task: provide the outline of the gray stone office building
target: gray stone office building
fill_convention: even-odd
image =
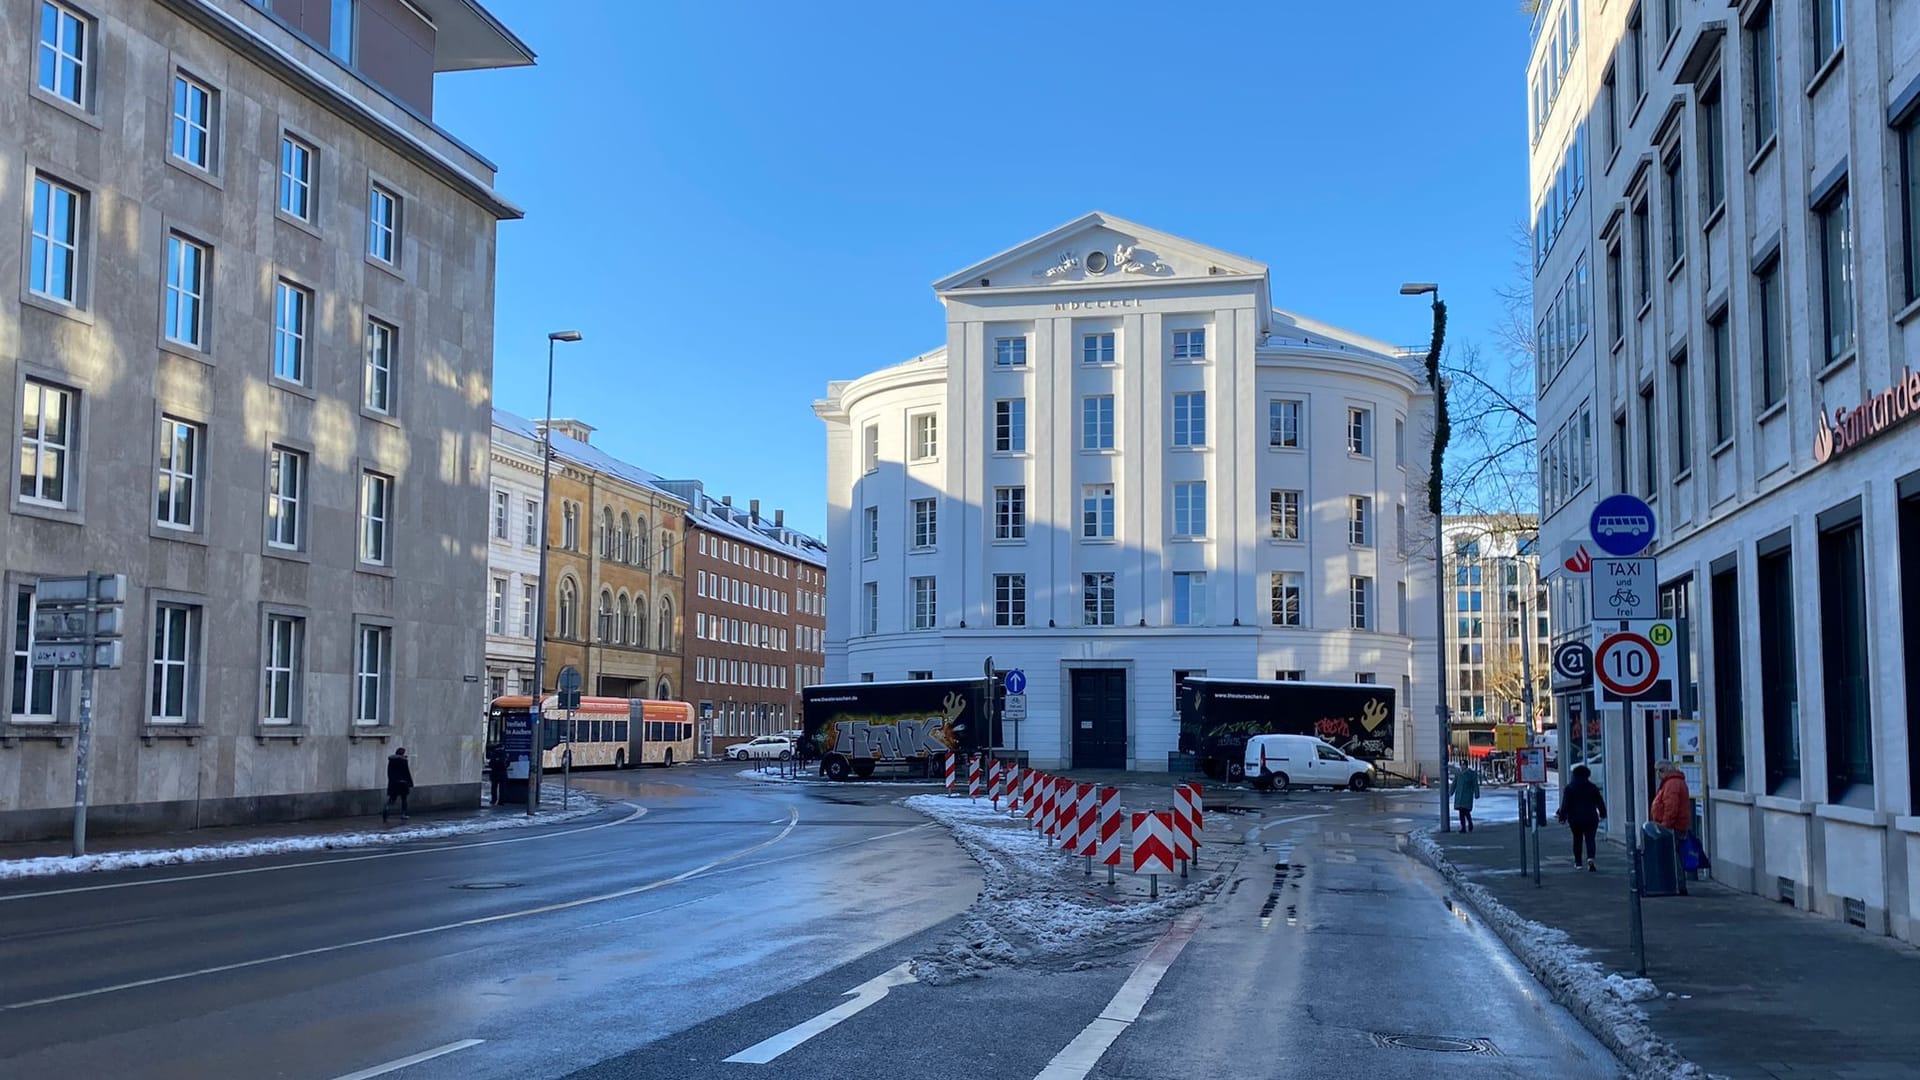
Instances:
[[[80,677],[33,665],[33,588],[38,576],[113,570],[130,577],[124,666],[100,674],[93,711],[91,828],[101,830],[191,826],[377,809],[389,752],[404,744],[412,758],[418,806],[473,799],[480,775],[486,547],[493,319],[495,225],[520,213],[494,190],[494,167],[431,121],[436,72],[531,64],[531,51],[473,0],[0,0],[0,109],[0,201],[20,232],[0,247],[0,412],[14,427],[9,491],[0,505],[6,680],[0,680],[0,839],[59,834],[67,827],[74,786]]]

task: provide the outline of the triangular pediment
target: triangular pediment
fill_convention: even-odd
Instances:
[[[937,293],[979,289],[1023,289],[1198,279],[1224,275],[1265,277],[1268,268],[1264,264],[1100,212],[1093,212],[933,283]]]

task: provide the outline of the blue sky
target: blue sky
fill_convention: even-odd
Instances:
[[[1452,316],[1451,341],[1492,341],[1500,287],[1515,280],[1513,231],[1526,217],[1525,77],[1528,23],[1510,0],[1218,3],[672,4],[626,0],[486,0],[541,57],[534,69],[442,75],[435,119],[500,166],[498,185],[528,216],[500,228],[495,349],[495,403],[527,417],[542,412],[546,332],[578,327],[587,341],[561,347],[554,412],[596,424],[595,444],[662,475],[704,478],[710,492],[786,508],[790,524],[816,532],[824,526],[824,430],[809,408],[831,379],[852,378],[942,344],[944,324],[931,281],[1096,208],[1270,264],[1275,303],[1398,344],[1426,341],[1428,308],[1396,293],[1403,279],[1440,281]]]

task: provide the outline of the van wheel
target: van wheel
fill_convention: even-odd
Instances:
[[[844,781],[849,777],[850,767],[846,759],[835,754],[825,759],[822,766],[822,772],[831,781]]]
[[[1283,792],[1289,791],[1291,787],[1290,776],[1283,772],[1270,774],[1270,790],[1277,790]]]
[[[1352,776],[1349,781],[1348,786],[1351,791],[1358,792],[1362,792],[1366,790],[1370,787],[1370,777],[1365,773],[1359,773]]]
[[[1244,763],[1239,761],[1230,761],[1226,766],[1226,777],[1229,782],[1243,782],[1246,778]]]

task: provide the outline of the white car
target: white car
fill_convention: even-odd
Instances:
[[[1274,734],[1253,736],[1248,741],[1244,756],[1244,774],[1263,790],[1286,790],[1292,786],[1347,788],[1360,792],[1371,785],[1371,763],[1349,756],[1320,739],[1305,735]]]
[[[728,754],[739,761],[776,758],[783,760],[791,758],[794,752],[794,744],[791,739],[780,735],[765,735],[737,745],[729,749]]]

